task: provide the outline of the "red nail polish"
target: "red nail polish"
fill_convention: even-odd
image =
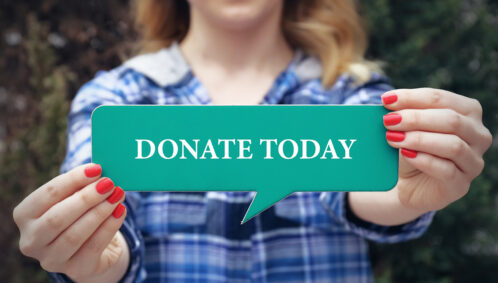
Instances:
[[[120,218],[122,216],[126,209],[124,205],[123,204],[119,204],[114,210],[112,214],[114,218]]]
[[[392,93],[387,93],[389,94],[383,94],[381,97],[384,105],[385,104],[391,104],[397,101],[397,95]]]
[[[417,156],[417,152],[415,151],[403,148],[401,150],[401,154],[405,156],[406,157],[411,158],[415,158]]]
[[[102,171],[101,166],[98,164],[94,164],[85,168],[84,171],[85,175],[89,178],[95,177],[100,175]]]
[[[386,139],[393,142],[400,142],[404,140],[405,138],[405,134],[404,132],[392,131],[387,131],[386,134]]]
[[[384,125],[389,126],[395,125],[400,123],[402,119],[401,115],[397,113],[389,113],[383,116]]]
[[[105,194],[109,192],[110,190],[114,188],[114,184],[111,179],[110,179],[106,177],[97,183],[96,188],[97,192],[101,194]]]
[[[116,187],[114,191],[107,199],[108,202],[112,204],[114,204],[120,200],[123,196],[124,195],[124,191],[118,186],[119,187]]]

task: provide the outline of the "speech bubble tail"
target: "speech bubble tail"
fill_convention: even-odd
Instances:
[[[270,190],[264,190],[257,192],[248,209],[242,221],[241,220],[241,225],[245,223],[265,210],[269,208],[292,193],[292,192],[281,194],[277,192]]]

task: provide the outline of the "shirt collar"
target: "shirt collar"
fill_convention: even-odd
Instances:
[[[178,44],[175,42],[170,46],[162,49],[156,52],[139,55],[130,59],[124,63],[124,65],[146,76],[160,86],[165,87],[177,83],[182,79],[190,72],[190,68],[180,51]]]

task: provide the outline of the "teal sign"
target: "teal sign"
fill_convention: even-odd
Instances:
[[[94,162],[102,165],[104,175],[111,178],[124,189],[130,191],[257,191],[243,221],[244,222],[296,191],[385,191],[394,187],[398,177],[398,151],[387,144],[382,116],[388,112],[384,107],[376,105],[349,106],[156,106],[101,106],[94,111],[92,117],[92,158]]]

